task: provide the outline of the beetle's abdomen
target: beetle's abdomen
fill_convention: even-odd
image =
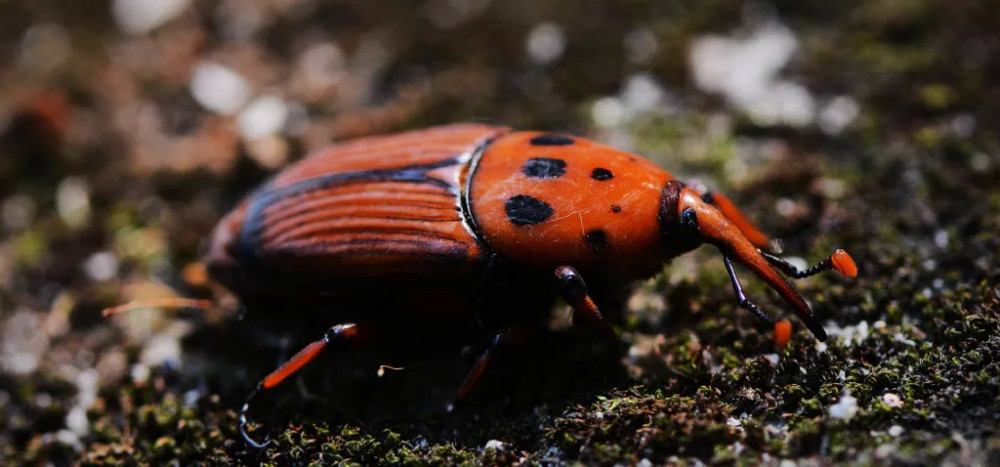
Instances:
[[[658,216],[662,188],[673,176],[647,160],[586,139],[534,132],[515,132],[498,137],[472,165],[474,171],[469,188],[473,214],[487,246],[520,263],[550,266],[569,265],[585,268],[589,266],[619,276],[641,276],[663,261]]]
[[[392,136],[355,140],[306,158],[285,170],[222,221],[214,236],[209,261],[220,280],[239,291],[265,281],[269,290],[305,293],[318,289],[332,293],[339,287],[363,287],[368,283],[390,285],[448,281],[467,273],[469,266],[479,260],[482,250],[466,224],[461,208],[459,177],[471,153],[505,129],[480,125],[455,125]],[[227,277],[226,270],[240,271],[243,277]]]

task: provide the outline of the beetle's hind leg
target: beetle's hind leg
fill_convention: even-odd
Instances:
[[[498,351],[508,347],[520,345],[538,333],[539,329],[537,325],[529,324],[516,324],[505,329],[496,335],[489,343],[484,351],[470,370],[459,390],[457,396],[457,401],[462,401],[473,388],[480,379],[485,369]]]
[[[558,291],[562,297],[582,318],[583,324],[595,332],[599,333],[609,341],[616,344],[620,342],[619,337],[611,325],[603,316],[596,305],[590,297],[585,283],[581,275],[573,268],[569,266],[561,266],[555,270]]]
[[[250,446],[257,448],[263,448],[271,442],[266,439],[262,444],[255,441],[246,433],[246,427],[250,423],[248,415],[250,402],[260,391],[272,389],[314,359],[327,347],[342,348],[354,348],[368,344],[376,337],[378,333],[375,327],[365,324],[341,324],[330,328],[321,339],[311,343],[301,350],[289,360],[260,381],[248,396],[240,412],[239,432]]]

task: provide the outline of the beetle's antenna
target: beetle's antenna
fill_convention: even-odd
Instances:
[[[785,274],[794,278],[805,278],[827,270],[834,269],[839,273],[847,277],[855,277],[857,274],[857,267],[851,256],[844,249],[837,249],[827,258],[804,270],[799,269],[790,263],[778,257],[762,251],[760,252],[769,262],[775,266]]]
[[[158,308],[179,309],[190,308],[204,310],[209,310],[218,306],[213,300],[200,299],[174,298],[166,298],[142,300],[130,302],[122,305],[106,308],[102,311],[102,315],[106,317],[139,309],[150,308]]]

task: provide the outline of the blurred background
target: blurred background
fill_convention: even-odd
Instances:
[[[0,451],[5,462],[195,461],[518,462],[640,463],[804,460],[977,463],[998,461],[998,385],[1000,353],[997,277],[1000,140],[1000,11],[992,1],[871,0],[867,1],[430,0],[415,2],[284,0],[0,0]],[[105,321],[99,313],[105,307],[140,298],[211,295],[198,261],[213,224],[267,175],[310,152],[349,138],[464,121],[475,121],[584,135],[653,159],[680,178],[727,192],[802,265],[842,245],[859,259],[860,279],[815,278],[801,286],[835,338],[819,345],[802,332],[785,352],[772,349],[768,332],[736,311],[720,260],[708,250],[679,259],[633,295],[622,326],[628,354],[609,356],[621,375],[540,396],[506,403],[503,416],[381,422],[301,417],[301,406],[272,422],[273,431],[289,427],[275,448],[249,452],[237,437],[233,409],[279,354],[251,362],[234,357],[221,369],[215,355],[241,352],[231,316],[145,311]],[[555,369],[563,356],[585,367],[590,354],[561,356],[534,372],[539,381],[566,381]],[[749,287],[765,308],[781,311],[781,302],[757,285]],[[589,341],[569,335],[570,347]]]

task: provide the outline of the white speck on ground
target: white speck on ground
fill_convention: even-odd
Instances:
[[[93,280],[101,282],[109,280],[117,276],[119,268],[119,261],[113,253],[107,251],[103,251],[92,254],[84,263],[83,268],[85,273]]]
[[[81,436],[85,435],[89,433],[89,421],[86,414],[86,408],[81,405],[76,405],[70,409],[66,416],[65,424],[69,430],[78,435]]]
[[[791,58],[798,45],[797,39],[788,28],[776,21],[770,21],[755,28],[748,34],[738,34],[728,37],[714,35],[704,36],[695,40],[689,50],[689,62],[695,85],[705,91],[722,94],[731,104],[743,111],[759,123],[765,125],[784,124],[800,127],[812,124],[815,117],[815,102],[810,92],[801,85],[791,81],[778,78],[779,72]]]
[[[166,362],[179,362],[181,354],[181,346],[178,337],[162,334],[157,334],[151,338],[144,348],[140,356],[140,362],[148,366],[152,366],[161,365]]]
[[[870,335],[869,325],[866,321],[862,321],[854,326],[847,326],[841,327],[834,322],[828,322],[827,329],[828,333],[832,336],[840,337],[843,341],[845,345],[850,346],[863,342]]]
[[[190,90],[195,100],[206,109],[219,114],[230,115],[234,114],[244,106],[250,97],[251,91],[250,84],[238,73],[232,69],[216,63],[207,62],[198,65],[193,72],[190,83]]]
[[[904,406],[904,401],[897,394],[893,393],[885,393],[882,398],[883,403],[887,406],[894,409],[900,408]]]
[[[86,180],[81,177],[67,177],[60,182],[56,190],[56,207],[60,217],[67,226],[74,229],[82,227],[90,220],[91,210],[89,195],[89,186]]]
[[[645,64],[650,62],[655,58],[659,48],[658,41],[655,33],[648,29],[644,28],[638,28],[630,31],[623,37],[623,44],[627,58],[630,62],[638,64]]]
[[[112,14],[120,29],[131,34],[146,34],[154,30],[180,15],[189,4],[191,0],[114,0],[112,4]]]
[[[621,94],[621,99],[628,113],[632,115],[645,113],[655,109],[659,106],[665,94],[663,88],[650,74],[644,73],[631,75],[626,81]]]
[[[50,72],[64,63],[72,54],[72,41],[70,36],[62,26],[54,23],[39,23],[28,29],[23,35],[19,48],[18,65],[29,72],[40,73]]]
[[[28,196],[24,194],[15,194],[4,201],[2,208],[2,217],[4,225],[9,229],[14,231],[23,229],[29,226],[34,219],[36,210],[34,201]]]
[[[276,96],[262,96],[252,101],[239,116],[237,122],[238,128],[245,141],[252,141],[279,133],[283,129],[289,114],[289,109],[284,100]]]
[[[3,338],[0,344],[0,365],[6,372],[18,375],[30,374],[37,370],[41,358],[49,347],[49,338],[44,332],[39,314],[28,309],[22,308],[15,311],[13,315],[4,322],[2,334]]]
[[[947,247],[949,243],[950,236],[947,230],[942,229],[937,231],[934,236],[934,242],[937,247],[943,249]]]
[[[486,443],[484,447],[484,451],[492,449],[496,452],[503,451],[505,447],[505,443],[503,441],[492,439]]]
[[[625,109],[620,99],[613,97],[604,97],[594,102],[591,109],[591,118],[596,125],[605,128],[611,128],[619,126],[624,120],[625,114]]]
[[[526,52],[531,61],[540,65],[547,65],[552,63],[559,59],[564,53],[566,46],[566,41],[564,33],[561,27],[555,23],[547,22],[535,26],[529,33],[526,43]]]
[[[825,133],[831,135],[838,135],[854,121],[860,113],[860,106],[855,100],[847,96],[837,96],[832,99],[823,106],[820,110],[817,117],[817,122],[820,129]]]
[[[138,385],[142,385],[147,382],[150,376],[151,372],[149,366],[144,364],[138,363],[133,365],[130,372],[130,375],[134,383]]]
[[[857,414],[858,410],[857,399],[850,395],[850,391],[845,391],[839,401],[835,404],[829,407],[829,414],[831,418],[849,420]]]

